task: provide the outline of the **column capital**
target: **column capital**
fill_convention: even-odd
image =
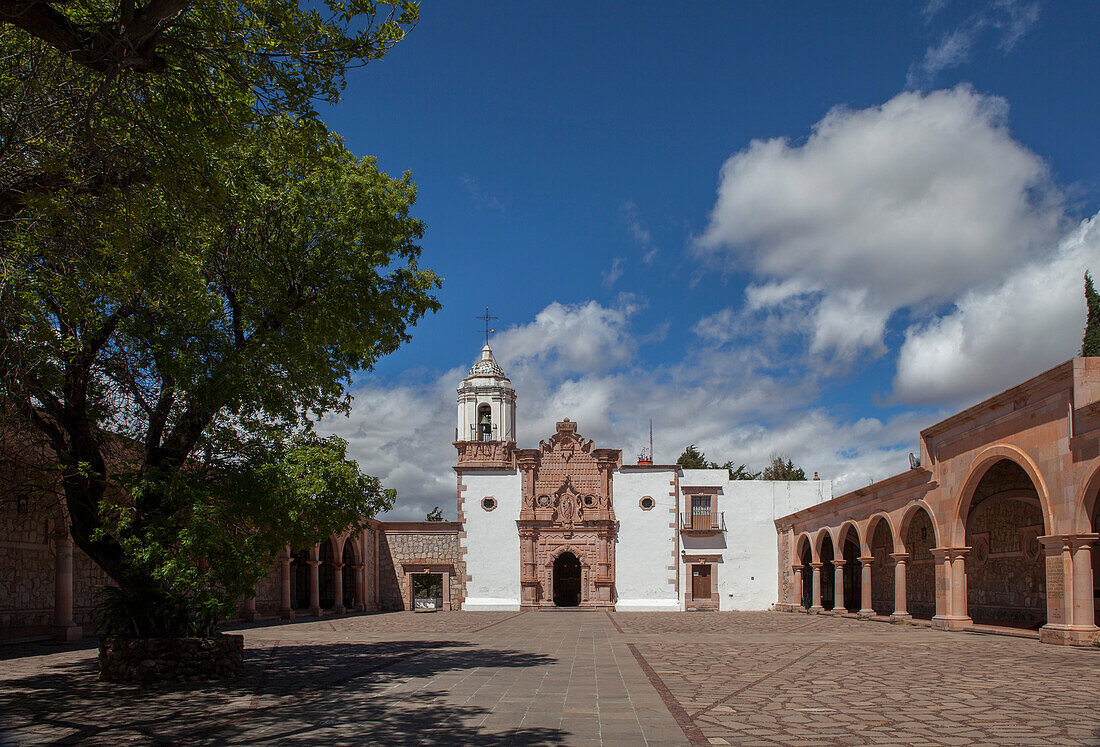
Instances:
[[[945,560],[955,560],[966,556],[972,548],[968,546],[961,546],[959,547],[945,547],[931,548],[930,552],[936,562],[941,562]]]
[[[815,570],[820,570],[824,566],[823,562],[818,561],[809,563],[810,567]]]
[[[1056,552],[1066,549],[1076,550],[1083,547],[1087,547],[1094,543],[1100,538],[1100,534],[1096,533],[1069,533],[1067,534],[1045,535],[1037,538],[1048,552]]]
[[[906,552],[897,552],[893,553],[890,553],[890,557],[897,563],[905,563],[908,559],[910,555]]]
[[[340,571],[344,568],[344,564],[342,563],[334,563],[333,566],[336,571]]]
[[[844,559],[835,559],[831,561],[835,568],[839,568],[844,566],[846,562]]]
[[[875,556],[862,556],[857,559],[864,566],[868,566],[872,565],[875,561]]]
[[[314,559],[311,559],[306,561],[310,568],[318,568],[322,561]]]

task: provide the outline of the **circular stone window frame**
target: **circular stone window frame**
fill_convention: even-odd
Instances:
[[[643,496],[639,501],[639,507],[644,511],[648,511],[652,510],[655,506],[655,500],[650,496]],[[648,507],[646,504],[647,500],[649,503]]]
[[[492,511],[499,505],[496,499],[490,496],[485,496],[481,501],[481,506],[486,512]]]

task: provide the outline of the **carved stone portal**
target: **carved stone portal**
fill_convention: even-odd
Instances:
[[[515,460],[521,472],[523,500],[518,526],[521,548],[521,607],[554,606],[555,564],[565,553],[571,553],[580,563],[579,607],[613,608],[615,601],[615,569],[614,546],[618,527],[613,510],[612,473],[621,463],[621,450],[593,449],[593,442],[578,435],[576,423],[567,419],[557,424],[556,433],[536,449],[515,450]],[[558,562],[558,570],[569,565]]]

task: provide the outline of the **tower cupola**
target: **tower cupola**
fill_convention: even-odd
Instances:
[[[487,341],[482,349],[479,360],[474,364],[458,388],[458,402],[456,442],[515,442],[515,410],[516,394],[503,370],[495,360],[490,346]]]

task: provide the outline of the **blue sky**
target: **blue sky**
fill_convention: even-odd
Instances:
[[[562,416],[578,420],[583,433],[633,458],[654,419],[657,458],[672,461],[687,443],[696,442],[713,458],[759,465],[777,451],[848,490],[903,470],[921,427],[1075,354],[1083,321],[1079,274],[1100,256],[1100,228],[1089,230],[1100,201],[1100,85],[1096,3],[939,1],[927,3],[554,3],[422,3],[420,25],[383,60],[351,73],[343,102],[321,114],[358,155],[374,154],[388,173],[410,170],[420,189],[415,213],[427,223],[422,263],[443,276],[442,311],[420,323],[411,343],[356,382],[353,416],[324,424],[347,438],[362,467],[400,490],[395,517],[416,518],[438,503],[453,517],[453,389],[480,347],[477,316],[487,304],[500,318],[493,347],[518,388],[520,444],[534,446]]]

